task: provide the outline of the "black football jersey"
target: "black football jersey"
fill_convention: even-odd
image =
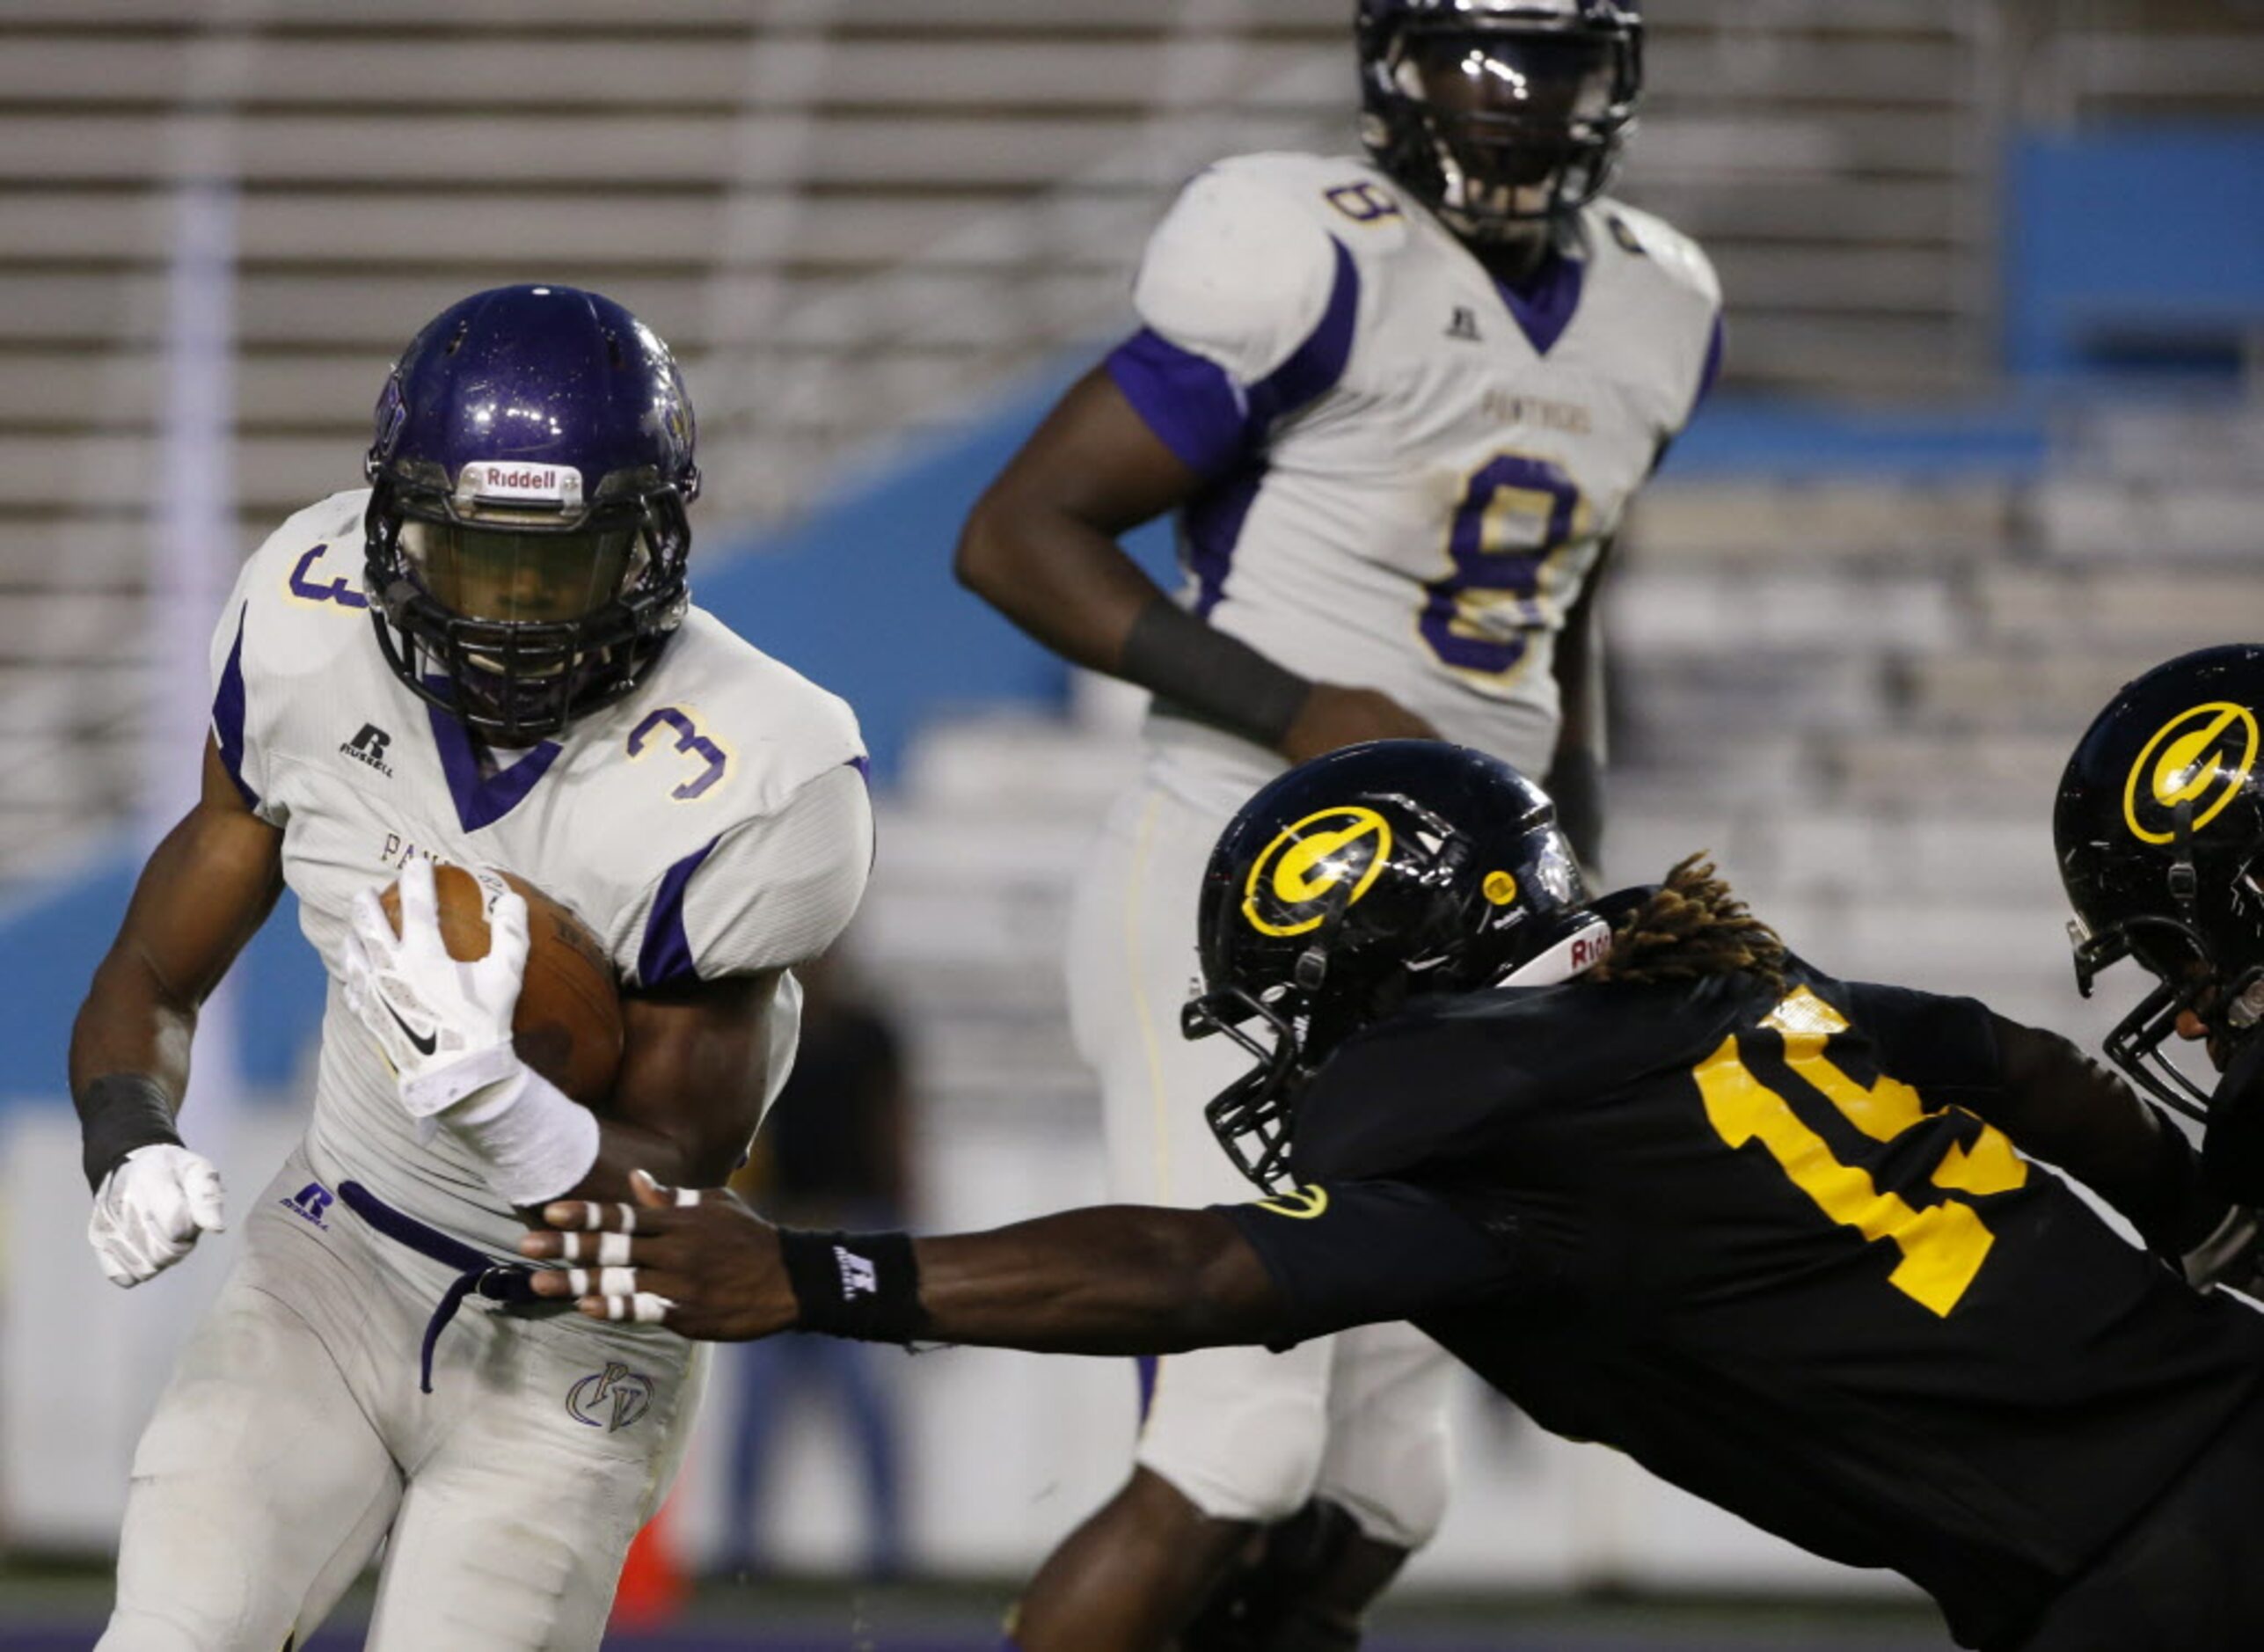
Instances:
[[[2113,1232],[2054,1173],[2025,1159],[1986,1119],[2004,1089],[1990,1015],[1979,1003],[1835,979],[1797,965],[1780,990],[1749,975],[1670,988],[1587,984],[1488,992],[1421,1005],[1345,1044],[1300,1100],[1292,1160],[1302,1190],[1230,1212],[1272,1270],[1305,1336],[1375,1319],[1410,1318],[1549,1429],[1624,1451],[1663,1477],[1827,1558],[1900,1571],[1936,1597],[1962,1643],[1985,1645],[2022,1626],[2193,1459],[2264,1378],[2264,1319],[2228,1297],[2204,1297]]]

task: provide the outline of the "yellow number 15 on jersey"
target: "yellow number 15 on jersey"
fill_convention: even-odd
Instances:
[[[1756,1139],[1825,1216],[1872,1241],[1891,1240],[1902,1254],[1888,1283],[1939,1316],[1946,1316],[1970,1286],[1995,1239],[1973,1207],[1953,1197],[1920,1208],[1877,1186],[1868,1171],[1837,1159],[1825,1139],[1801,1120],[1783,1095],[1767,1087],[1746,1067],[1734,1034],[1693,1071],[1710,1123],[1733,1150]],[[1866,1137],[1885,1144],[1924,1121],[1926,1112],[1916,1090],[1889,1077],[1865,1087],[1837,1066],[1825,1052],[1831,1037],[1849,1030],[1844,1017],[1803,987],[1785,998],[1761,1024],[1782,1034],[1786,1064],[1799,1079],[1825,1098]],[[2000,1131],[1984,1125],[1970,1149],[1953,1142],[1929,1177],[1937,1188],[1980,1197],[2025,1186],[2030,1168]]]

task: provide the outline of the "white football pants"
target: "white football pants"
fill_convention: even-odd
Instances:
[[[384,1540],[385,1552],[368,1647],[376,1652],[429,1652],[446,1648],[576,1649],[598,1647],[626,1548],[674,1479],[697,1405],[707,1362],[671,1334],[605,1326],[573,1315],[536,1319],[505,1314],[475,1297],[440,1336],[430,1395],[420,1393],[420,1342],[449,1270],[369,1230],[296,1153],[245,1216],[245,1244],[236,1269],[186,1345],[137,1448],[121,1543],[116,1605],[99,1652],[275,1652],[309,1635]]]
[[[1345,1507],[1371,1539],[1413,1548],[1428,1540],[1445,1512],[1450,1449],[1443,1415],[1451,1358],[1409,1325],[1381,1325],[1307,1342],[1281,1356],[1252,1347],[1206,1349],[1162,1359],[1136,1458],[1213,1517],[1272,1523],[1319,1495]],[[1069,990],[1077,1044],[1102,1082],[1113,1196],[1129,1202],[1195,1208],[1260,1197],[1216,1144],[1201,1113],[1205,1104],[1248,1067],[1250,1058],[1222,1036],[1192,1043],[1180,1034],[1180,1012],[1198,974],[1195,917],[1202,870],[1228,817],[1200,810],[1162,790],[1143,786],[1119,799],[1078,880],[1070,928]]]

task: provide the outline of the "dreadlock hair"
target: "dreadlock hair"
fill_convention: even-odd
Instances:
[[[1781,990],[1787,950],[1775,931],[1752,916],[1720,878],[1704,851],[1679,862],[1645,902],[1615,924],[1610,953],[1583,977],[1592,981],[1653,985],[1747,971]]]

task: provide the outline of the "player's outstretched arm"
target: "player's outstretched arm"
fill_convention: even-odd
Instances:
[[[1092,1355],[1159,1352],[1274,1339],[1284,1331],[1289,1310],[1255,1250],[1226,1217],[1216,1212],[1119,1207],[1071,1210],[983,1233],[914,1239],[903,1234],[816,1234],[772,1228],[727,1192],[670,1190],[639,1175],[633,1205],[553,1202],[544,1213],[552,1230],[530,1234],[520,1246],[528,1256],[572,1264],[537,1276],[541,1294],[575,1298],[590,1317],[659,1321],[698,1340],[750,1340],[793,1327],[879,1341],[922,1340]]]
[[[82,1122],[84,1169],[98,1197],[90,1236],[106,1276],[121,1286],[139,1283],[186,1256],[200,1232],[222,1225],[222,1196],[218,1176],[208,1162],[181,1147],[174,1120],[188,1077],[190,1047],[201,1006],[272,909],[282,886],[280,831],[252,813],[210,741],[207,742],[200,800],[150,854],[113,945],[99,965],[73,1028],[69,1061],[71,1092]]]

